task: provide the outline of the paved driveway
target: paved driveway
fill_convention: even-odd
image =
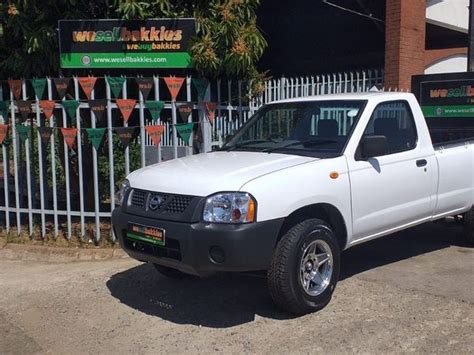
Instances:
[[[257,275],[220,275],[204,280],[175,281],[159,276],[151,266],[126,259],[102,262],[86,262],[62,264],[51,264],[2,260],[0,254],[0,353],[31,353],[35,352],[70,353],[169,353],[184,352],[191,353],[228,352],[239,353],[380,352],[468,353],[474,351],[474,249],[463,245],[457,226],[428,225],[393,237],[389,237],[356,247],[344,254],[341,280],[330,305],[318,313],[298,318],[292,318],[274,308],[267,292],[264,278]]]

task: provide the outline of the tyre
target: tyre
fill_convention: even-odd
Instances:
[[[329,225],[320,219],[307,219],[293,226],[282,238],[277,245],[267,275],[268,285],[271,297],[278,307],[293,314],[301,315],[317,311],[325,307],[330,301],[339,277],[340,267],[340,249],[334,233]]]
[[[171,279],[182,279],[190,276],[176,269],[171,268],[157,264],[153,264],[157,271],[164,276]]]
[[[463,216],[463,233],[465,240],[472,245],[474,245],[474,209],[469,210],[471,211],[466,212]]]

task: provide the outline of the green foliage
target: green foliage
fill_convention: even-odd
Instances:
[[[114,161],[114,171],[115,191],[118,191],[122,182],[126,178],[125,165],[125,150],[122,145],[118,136],[114,135],[113,141]],[[105,143],[102,148],[103,152],[99,155],[98,164],[98,169],[100,177],[100,190],[103,195],[108,195],[110,187],[110,175],[108,151]],[[140,150],[140,146],[136,138],[129,146],[129,152],[130,172],[140,168],[141,159]]]
[[[122,18],[175,17],[195,17],[197,21],[198,36],[192,40],[191,51],[196,68],[202,75],[209,77],[226,76],[260,80],[255,64],[261,56],[267,44],[256,24],[256,10],[260,2],[259,0],[208,0],[178,1],[164,0],[152,1],[116,0],[117,11]]]
[[[0,74],[2,78],[13,77],[26,77],[56,75],[59,68],[57,22],[60,19],[87,18],[104,17],[109,9],[100,1],[74,0],[16,0],[0,3],[0,43]]]
[[[267,44],[256,24],[256,10],[261,0],[111,0],[107,1],[91,0],[13,0],[0,3],[0,74],[1,78],[12,77],[56,76],[59,69],[57,25],[58,19],[104,18],[117,16],[126,19],[138,19],[168,17],[196,17],[198,36],[191,41],[191,53],[197,70],[201,75],[211,78],[222,76],[250,79],[256,82],[262,81],[255,65],[261,56]]]
[[[99,190],[101,194],[100,201],[109,199],[110,174],[108,150],[107,140],[106,139],[98,153]],[[126,178],[125,165],[125,151],[118,137],[113,134],[114,168],[115,190],[119,190],[121,182]],[[55,143],[54,149],[55,153],[56,183],[59,189],[65,187],[65,174],[62,159],[64,155],[63,147],[59,143],[63,139],[58,129],[53,131]],[[39,147],[38,142],[39,140],[35,131],[28,141],[31,147],[30,158],[32,173],[35,175],[36,181],[39,181],[40,172],[39,168],[38,151]],[[140,154],[140,146],[137,138],[129,145],[129,153],[130,171],[137,170],[140,166],[141,161]],[[43,145],[44,150],[43,157],[46,170],[45,182],[51,189],[53,184],[52,177],[52,160],[50,142],[45,146]],[[69,150],[70,175],[71,179],[79,175],[78,166],[78,154]],[[19,146],[20,153],[18,156],[19,169],[25,169],[26,159],[25,143]],[[11,138],[6,146],[8,157],[12,170],[13,164],[13,146]],[[2,150],[0,147],[0,162],[3,162]],[[86,142],[85,137],[82,137],[82,142]],[[88,158],[83,156],[83,160]],[[84,153],[84,144],[83,146],[83,155]]]

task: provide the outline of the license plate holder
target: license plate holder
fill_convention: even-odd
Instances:
[[[163,247],[165,246],[165,230],[161,228],[149,226],[142,225],[133,223],[128,223],[127,237],[132,240],[143,242]]]

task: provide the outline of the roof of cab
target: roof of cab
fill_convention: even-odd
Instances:
[[[413,93],[401,92],[387,92],[380,91],[376,92],[351,93],[337,94],[332,94],[318,95],[303,97],[287,99],[273,101],[268,103],[281,103],[302,102],[311,101],[334,100],[367,100],[376,98],[380,100],[387,100],[406,99],[413,96]]]

